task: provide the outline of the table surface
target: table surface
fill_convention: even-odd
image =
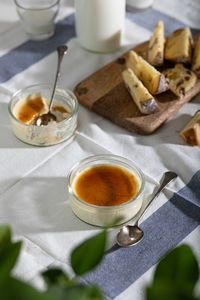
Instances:
[[[183,242],[191,245],[200,262],[200,148],[187,145],[179,135],[180,131],[199,107],[200,95],[196,96],[192,101],[186,104],[156,132],[149,136],[144,136],[131,133],[119,127],[100,116],[80,106],[78,121],[78,128],[73,139],[58,145],[44,148],[31,146],[21,142],[12,134],[7,110],[11,94],[24,87],[39,82],[53,82],[56,62],[56,47],[63,42],[69,46],[69,52],[63,61],[60,85],[71,90],[83,79],[121,54],[139,43],[149,39],[156,23],[160,19],[164,20],[167,34],[180,27],[188,25],[196,32],[200,29],[199,11],[200,5],[198,1],[184,0],[155,0],[152,8],[140,12],[128,9],[126,16],[126,27],[121,50],[110,54],[96,54],[88,52],[80,47],[75,35],[73,1],[62,1],[57,21],[56,35],[49,40],[37,43],[30,41],[24,32],[18,20],[13,2],[0,0],[0,9],[0,133],[0,222],[11,224],[15,239],[23,239],[23,250],[14,273],[25,280],[41,286],[40,272],[52,266],[60,266],[72,275],[69,260],[69,255],[72,249],[83,240],[97,232],[98,228],[85,224],[74,216],[69,206],[66,190],[66,177],[73,164],[90,155],[99,154],[114,154],[123,156],[135,162],[144,172],[147,183],[145,193],[147,202],[155,187],[157,187],[163,172],[167,170],[173,170],[179,175],[178,179],[171,183],[150,207],[143,218],[142,225],[146,233],[142,242],[134,247],[114,251],[107,254],[101,266],[85,278],[86,282],[95,280],[104,290],[108,299],[143,299],[145,286],[151,282],[155,265],[168,250]],[[108,248],[115,243],[116,229],[111,231]]]

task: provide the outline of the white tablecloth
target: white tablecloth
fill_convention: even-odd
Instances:
[[[39,272],[53,265],[59,265],[72,274],[68,261],[71,249],[76,245],[99,230],[81,221],[74,216],[69,206],[66,189],[66,176],[74,163],[92,154],[98,154],[111,153],[123,156],[134,161],[143,171],[147,179],[146,194],[146,200],[150,198],[151,193],[158,184],[163,172],[167,170],[173,170],[179,175],[178,179],[171,183],[151,206],[142,219],[147,221],[157,212],[168,203],[174,192],[178,193],[190,203],[195,199],[197,207],[200,203],[200,188],[195,185],[200,183],[199,179],[200,163],[200,148],[186,145],[178,133],[199,107],[200,99],[198,94],[191,102],[186,104],[156,132],[149,136],[143,136],[131,133],[117,126],[100,116],[80,106],[77,131],[73,139],[53,147],[39,148],[25,144],[20,141],[12,134],[7,111],[8,103],[12,93],[31,84],[39,82],[53,82],[56,62],[56,54],[55,50],[58,44],[53,46],[54,50],[48,52],[44,49],[37,48],[39,53],[33,52],[31,43],[21,27],[12,2],[0,0],[0,13],[2,17],[0,23],[0,59],[2,71],[0,73],[0,138],[0,223],[9,223],[12,227],[15,239],[20,239],[24,241],[23,250],[14,273],[24,279],[40,285]],[[57,20],[61,25],[57,34],[61,36],[60,40],[56,38],[55,43],[64,42],[69,45],[69,52],[63,61],[61,78],[59,84],[64,87],[73,89],[77,83],[133,46],[148,39],[152,33],[153,27],[159,19],[164,19],[167,29],[175,29],[182,22],[196,29],[200,28],[199,16],[200,4],[196,1],[191,1],[156,0],[153,8],[145,12],[149,18],[145,19],[139,12],[127,12],[126,29],[122,49],[112,54],[94,54],[81,49],[74,35],[73,1],[61,1],[61,9]],[[151,281],[156,259],[134,279],[127,286],[122,283],[118,289],[113,286],[105,288],[109,299],[143,299],[143,287]],[[173,242],[173,246],[181,242],[190,243],[200,262],[200,227],[195,222],[187,233]],[[133,250],[123,251],[118,251],[108,263],[112,264],[114,259],[134,256]],[[111,232],[109,240],[109,247],[115,243],[116,229]],[[123,270],[118,270],[121,281],[125,280]],[[97,283],[104,284],[98,274],[90,279],[97,278]],[[182,196],[188,194],[188,188],[192,196]],[[180,6],[185,8],[180,12]],[[186,186],[192,181],[191,186]]]

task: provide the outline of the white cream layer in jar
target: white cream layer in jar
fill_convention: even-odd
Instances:
[[[111,52],[117,49],[121,46],[122,36],[124,28],[125,14],[125,0],[75,0],[76,18],[76,31],[77,37],[81,45],[85,48],[92,51],[99,52]]]
[[[86,206],[84,203],[82,203],[71,197],[70,198],[70,204],[73,211],[75,215],[86,223],[98,226],[105,226],[109,224],[111,220],[115,220],[115,218],[120,218],[120,222],[119,222],[115,225],[119,225],[124,223],[128,221],[134,217],[138,212],[141,209],[143,198],[141,194],[133,203],[130,203],[120,207],[114,207],[109,209],[104,207],[100,208]]]

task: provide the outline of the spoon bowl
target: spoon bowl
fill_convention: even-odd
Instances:
[[[124,226],[120,231],[117,236],[118,245],[125,247],[131,246],[137,243],[143,238],[144,234],[143,230],[136,225],[133,226],[129,225],[128,226]]]
[[[34,125],[39,126],[43,126],[41,125],[45,126],[43,125],[47,126],[48,124],[49,123],[53,121],[55,121],[56,123],[57,119],[56,116],[52,113],[49,110],[49,112],[42,115],[38,117],[37,118],[34,122]]]
[[[160,193],[169,182],[177,177],[177,174],[171,171],[167,171],[169,172],[165,172],[158,190],[157,191],[149,202],[144,209],[139,215],[136,220],[135,225],[129,225],[123,226],[117,235],[117,244],[122,247],[127,247],[135,245],[137,243],[143,238],[144,234],[143,230],[138,226],[139,221],[142,216],[146,210],[152,202]]]

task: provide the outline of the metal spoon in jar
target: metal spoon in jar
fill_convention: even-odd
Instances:
[[[52,94],[50,100],[48,111],[48,112],[36,118],[34,122],[34,125],[39,126],[46,125],[44,126],[48,125],[49,122],[58,120],[56,118],[56,117],[51,111],[52,106],[55,93],[56,86],[58,78],[58,77],[60,74],[60,68],[62,60],[64,56],[67,52],[68,47],[64,45],[62,45],[57,48],[58,57],[57,70],[55,79]]]
[[[117,244],[122,247],[128,247],[133,245],[137,243],[143,238],[144,234],[143,230],[138,226],[139,221],[140,219],[143,215],[146,210],[152,202],[160,193],[163,189],[169,182],[177,177],[177,174],[171,171],[167,171],[169,172],[164,173],[164,175],[159,188],[147,205],[143,211],[140,214],[137,219],[135,223],[135,225],[127,225],[123,227],[122,228],[117,235]]]

